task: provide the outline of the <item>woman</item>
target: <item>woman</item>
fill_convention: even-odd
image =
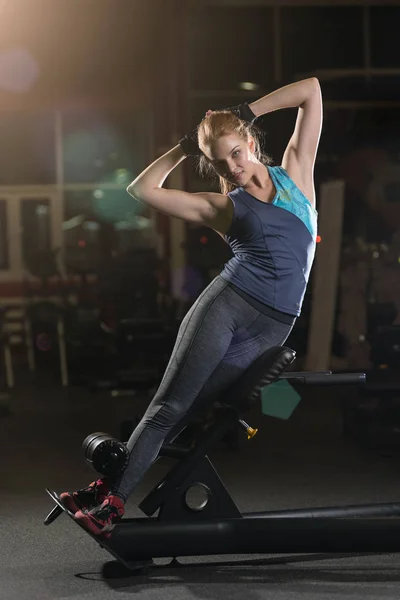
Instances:
[[[160,385],[148,409],[127,443],[130,454],[127,470],[115,481],[99,480],[83,490],[61,495],[64,502],[83,526],[96,535],[107,535],[124,513],[125,502],[156,458],[164,441],[173,437],[189,410],[210,401],[231,384],[267,349],[285,343],[300,311],[315,252],[317,218],[313,174],[322,121],[322,102],[318,79],[310,78],[281,88],[252,103],[221,111],[209,111],[197,130],[197,140],[189,136],[153,163],[128,186],[131,196],[165,214],[212,228],[222,236],[230,246],[234,255],[221,272],[202,293],[182,322],[170,360]],[[251,124],[260,115],[288,107],[299,107],[294,131],[283,156],[282,166],[272,167],[263,162]],[[202,163],[218,173],[222,193],[190,193],[161,187],[168,175],[189,154],[200,154]]]

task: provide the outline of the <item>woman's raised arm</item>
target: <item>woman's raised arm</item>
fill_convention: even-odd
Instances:
[[[322,126],[322,101],[319,80],[313,77],[283,87],[248,105],[256,116],[259,116],[282,108],[298,107],[298,114],[294,130],[285,150],[282,161],[282,165],[291,177],[303,191],[313,205],[315,204],[315,194],[313,180],[313,172]]]
[[[182,219],[189,222],[212,226],[220,211],[227,202],[226,198],[221,194],[205,192],[201,193],[194,193],[173,189],[166,189],[162,187],[167,177],[174,168],[183,161],[185,155],[179,143],[147,167],[127,188],[127,192],[137,200],[150,206],[166,215]]]

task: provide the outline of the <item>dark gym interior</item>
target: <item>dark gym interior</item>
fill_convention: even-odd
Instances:
[[[399,598],[400,586],[400,486],[398,478],[400,451],[400,60],[397,47],[400,1],[394,0],[186,0],[91,0],[56,3],[52,0],[0,0],[0,597],[5,600],[81,598],[243,598]],[[301,314],[284,346],[266,354],[242,380],[202,411],[190,415],[175,438],[165,442],[158,457],[128,501],[124,517],[104,546],[85,532],[57,505],[57,494],[84,486],[127,458],[125,444],[158,389],[184,315],[231,257],[230,249],[213,230],[170,218],[131,198],[126,190],[131,181],[202,119],[207,110],[251,102],[281,86],[310,77],[318,78],[323,96],[324,122],[314,171],[319,223],[315,260]],[[290,109],[261,117],[258,122],[265,151],[278,166],[296,116]],[[192,192],[217,190],[216,183],[202,179],[190,157],[167,185]]]

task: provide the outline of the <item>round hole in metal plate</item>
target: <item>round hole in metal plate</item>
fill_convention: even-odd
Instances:
[[[203,510],[207,505],[211,496],[211,491],[209,487],[199,482],[191,485],[187,490],[185,494],[185,500],[187,507],[191,510],[195,512],[199,512]]]

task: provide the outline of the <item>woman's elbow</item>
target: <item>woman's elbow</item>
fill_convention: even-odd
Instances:
[[[320,91],[320,83],[318,78],[316,77],[311,77],[310,80],[310,82],[313,87],[315,91]]]
[[[133,183],[129,184],[127,188],[126,189],[127,193],[132,196],[134,196],[134,188],[132,184]]]
[[[126,189],[129,195],[137,201],[143,204],[150,204],[151,206],[154,196],[154,190],[138,184],[135,184],[135,182],[131,182]]]
[[[136,186],[132,183],[128,185],[128,186],[126,189],[127,193],[135,199],[135,200],[140,201],[142,200],[140,192],[137,186]]]

